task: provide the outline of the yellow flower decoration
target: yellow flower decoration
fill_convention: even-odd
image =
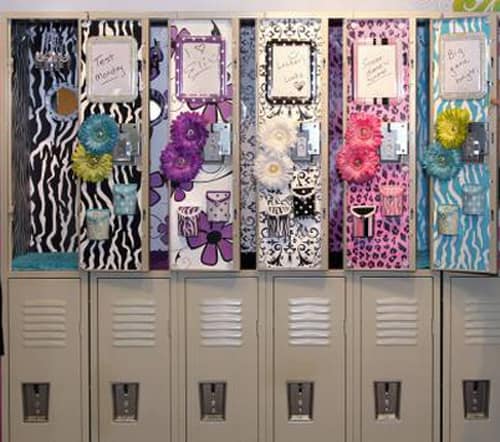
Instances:
[[[111,173],[113,165],[112,154],[95,155],[88,153],[82,145],[79,145],[75,150],[72,156],[72,162],[73,160],[72,168],[75,175],[84,180],[95,183],[99,182],[107,178]]]
[[[471,120],[470,112],[466,109],[447,109],[438,115],[436,123],[436,136],[437,140],[444,148],[451,149],[456,149],[461,147],[466,140],[468,130],[468,126]]]

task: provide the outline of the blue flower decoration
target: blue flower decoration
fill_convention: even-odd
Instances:
[[[461,151],[457,149],[445,149],[438,143],[432,143],[425,151],[421,163],[428,175],[441,180],[445,180],[453,178],[460,171],[462,164]]]
[[[114,119],[107,115],[102,114],[98,115],[93,115],[89,117],[84,121],[79,130],[78,135],[80,142],[84,146],[88,153],[95,155],[100,155],[112,152],[118,141],[119,135],[119,129],[117,124]]]

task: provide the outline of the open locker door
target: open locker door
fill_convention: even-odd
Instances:
[[[433,20],[431,32],[431,59],[432,63],[431,100],[431,143],[427,148],[423,158],[424,166],[431,179],[431,267],[436,270],[487,273],[497,273],[496,239],[497,235],[497,216],[496,212],[497,190],[496,107],[490,103],[496,98],[495,68],[496,64],[496,18],[488,15],[462,16],[457,15]]]

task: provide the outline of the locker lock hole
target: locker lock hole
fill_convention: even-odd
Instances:
[[[201,417],[201,421],[208,422],[222,422],[226,420],[226,382],[201,382],[199,385],[199,394]]]
[[[313,420],[313,406],[314,386],[314,382],[287,382],[288,410],[288,420],[291,422],[308,422]]]
[[[138,405],[139,383],[135,382],[129,383],[112,383],[113,409],[113,421],[117,423],[128,423],[137,422],[138,418]]]
[[[490,382],[489,380],[463,380],[463,387],[464,409],[464,416],[466,420],[488,419],[489,415],[489,404]]]
[[[23,408],[23,419],[25,423],[45,423],[49,421],[49,399],[50,383],[23,383],[22,386]]]
[[[393,420],[399,420],[400,418],[401,381],[374,381],[375,401],[375,409],[376,419],[380,421]]]

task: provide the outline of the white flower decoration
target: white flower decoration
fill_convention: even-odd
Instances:
[[[258,182],[265,187],[271,190],[280,190],[287,186],[291,181],[293,169],[293,162],[287,155],[276,155],[262,152],[257,155],[254,166],[254,173]]]
[[[297,141],[298,124],[295,121],[281,116],[279,116],[268,120],[259,127],[259,140],[261,145],[268,150],[278,153],[287,153],[288,149],[294,145]]]

